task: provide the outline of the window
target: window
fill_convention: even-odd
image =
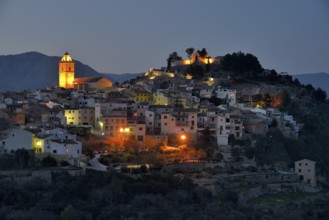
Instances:
[[[165,126],[167,126],[167,123],[164,123]]]
[[[164,119],[167,119],[167,116],[165,114]]]
[[[139,130],[142,131],[144,129],[141,127],[139,127]]]
[[[143,141],[143,136],[139,135],[138,137],[137,135],[137,140],[139,141]]]
[[[301,169],[298,169],[298,173],[301,173]]]
[[[57,152],[57,150],[53,150],[53,153],[56,154]]]
[[[67,149],[64,151],[67,153],[70,151]]]

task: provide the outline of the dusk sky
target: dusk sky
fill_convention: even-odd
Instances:
[[[48,55],[61,56],[67,51],[72,55],[73,59],[82,61],[99,72],[108,73],[133,73],[144,72],[151,67],[158,68],[166,65],[168,54],[175,51],[184,58],[186,57],[185,48],[192,47],[199,50],[206,48],[212,57],[238,51],[251,53],[258,57],[264,68],[275,69],[279,72],[287,72],[291,74],[325,72],[329,73],[329,0],[282,0],[270,1],[258,0],[248,1],[244,0],[222,1],[218,0],[162,1],[147,0],[99,1],[64,0],[50,1],[30,0],[26,1],[8,0],[0,0],[0,55],[16,54],[31,51],[37,51]]]

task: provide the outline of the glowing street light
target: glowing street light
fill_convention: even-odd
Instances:
[[[186,140],[186,138],[187,138],[185,134],[182,134],[180,137],[181,140]]]

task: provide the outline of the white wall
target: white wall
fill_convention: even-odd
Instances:
[[[31,150],[32,148],[32,133],[28,131],[21,129],[16,128],[14,129],[7,130],[1,133],[6,135],[5,136],[0,142],[0,146],[2,146],[8,152],[12,151],[10,150],[15,150],[23,148],[24,149]]]

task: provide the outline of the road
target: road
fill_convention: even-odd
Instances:
[[[100,158],[100,154],[95,154],[95,157],[93,159],[89,160],[89,162],[90,166],[86,166],[87,169],[91,169],[95,170],[102,171],[106,172],[107,170],[107,166],[104,165],[99,162],[98,159]]]

